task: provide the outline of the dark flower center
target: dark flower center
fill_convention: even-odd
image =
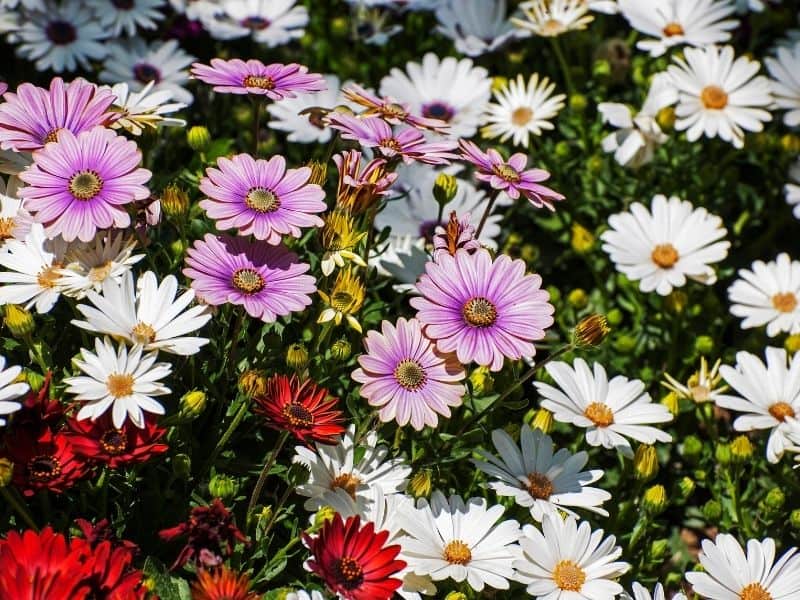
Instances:
[[[270,26],[270,21],[262,17],[258,16],[250,16],[240,21],[241,26],[253,30],[261,30],[265,29]]]
[[[113,429],[104,433],[100,440],[100,444],[105,452],[111,455],[119,455],[125,452],[127,448],[127,438],[121,430]]]
[[[273,90],[276,86],[274,80],[268,76],[248,75],[243,80],[243,85],[246,87],[252,87],[267,90]]]
[[[247,207],[257,212],[264,214],[276,211],[281,205],[279,198],[270,190],[260,187],[255,187],[250,189],[245,197],[245,203]]]
[[[549,499],[553,491],[553,485],[549,478],[544,474],[537,472],[528,473],[528,481],[527,490],[533,498],[546,500]]]
[[[462,315],[467,323],[475,327],[487,327],[493,325],[497,318],[497,313],[495,305],[487,299],[482,297],[474,297],[467,301],[462,308]]]
[[[358,477],[350,473],[342,473],[331,480],[330,489],[333,490],[340,488],[344,490],[353,498],[355,498],[357,488],[361,483],[361,479]]]
[[[77,33],[75,28],[71,23],[60,20],[56,20],[50,22],[47,26],[45,32],[47,37],[53,44],[60,45],[66,45],[74,42],[77,38]]]
[[[425,371],[419,363],[410,359],[400,361],[394,371],[394,376],[398,384],[404,388],[411,391],[416,391],[425,384],[427,377]]]
[[[161,73],[159,69],[148,63],[138,63],[133,68],[133,74],[136,80],[144,84],[146,84],[152,81],[157,83],[161,81]]]
[[[433,103],[425,104],[422,108],[422,112],[423,116],[448,122],[452,119],[455,113],[454,109],[444,102],[438,101],[431,102]]]
[[[284,406],[282,410],[282,415],[288,420],[292,427],[308,427],[314,424],[314,419],[313,414],[302,405],[294,402]]]
[[[340,583],[347,589],[354,589],[360,586],[364,578],[363,570],[355,559],[348,557],[342,557],[338,562],[335,568]]]
[[[135,4],[134,0],[111,0],[112,5],[120,10],[132,10]]]
[[[233,285],[239,290],[247,294],[253,294],[261,291],[265,286],[264,278],[255,270],[250,268],[242,268],[235,271],[232,278]]]
[[[92,170],[78,171],[70,178],[68,186],[69,191],[75,199],[86,201],[90,200],[99,194],[103,187],[103,181],[97,172]]]
[[[29,479],[34,482],[47,482],[56,478],[61,474],[62,470],[61,464],[57,458],[51,455],[38,455],[29,461],[28,465]]]

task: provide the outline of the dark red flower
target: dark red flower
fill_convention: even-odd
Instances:
[[[134,555],[138,554],[138,546],[134,543],[130,541],[118,538],[111,527],[108,519],[103,519],[93,524],[83,518],[79,518],[74,521],[81,531],[83,537],[89,545],[93,548],[105,541],[109,541],[116,545],[124,547],[130,550]]]
[[[187,542],[171,568],[175,569],[194,559],[202,567],[215,567],[221,564],[223,557],[231,554],[237,541],[246,542],[246,536],[235,526],[233,514],[224,505],[220,499],[215,499],[208,507],[200,506],[192,508],[189,520],[174,527],[160,531],[159,536],[166,541],[171,541],[179,537],[188,536]]]
[[[60,401],[49,397],[49,390],[52,374],[49,370],[45,375],[44,381],[38,392],[31,391],[21,402],[22,406],[20,410],[15,413],[13,426],[14,430],[27,429],[37,435],[46,428],[56,429],[64,415],[66,408]]]
[[[166,434],[166,429],[158,427],[154,418],[145,418],[145,427],[140,429],[127,420],[120,429],[114,428],[109,412],[95,421],[71,419],[66,423],[72,434],[72,441],[75,452],[82,457],[106,464],[114,470],[126,465],[145,462],[157,455],[168,451],[168,445],[158,442]]]
[[[143,600],[148,591],[142,586],[143,573],[133,567],[134,551],[122,545],[116,545],[110,541],[103,541],[93,547],[87,540],[73,539],[73,543],[83,556],[83,561],[87,570],[85,580],[91,591],[90,598],[102,598],[106,600]]]
[[[289,377],[278,374],[268,379],[266,392],[261,396],[254,398],[255,405],[254,412],[263,415],[265,426],[281,431],[288,431],[305,444],[316,442],[327,444],[335,444],[335,438],[344,431],[343,423],[344,419],[342,412],[337,409],[337,399],[330,396],[327,390],[318,386],[310,380],[300,383],[296,376]]]
[[[240,574],[223,566],[219,568],[210,570],[200,569],[197,574],[197,581],[192,584],[192,600],[260,600],[260,595],[250,591],[250,581],[246,574]]]
[[[333,519],[325,524],[318,536],[313,538],[303,533],[303,539],[313,556],[308,562],[309,568],[324,580],[331,592],[346,600],[389,600],[402,584],[402,579],[390,577],[406,567],[406,562],[395,559],[401,550],[401,545],[384,546],[389,536],[389,531],[374,532],[374,523],[368,523],[362,528],[359,516],[349,517],[345,523],[337,512]]]

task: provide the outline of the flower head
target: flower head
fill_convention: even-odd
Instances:
[[[397,178],[397,173],[387,171],[387,161],[382,158],[374,159],[362,166],[362,153],[356,150],[348,150],[335,155],[333,159],[338,169],[337,207],[343,208],[354,214],[361,214],[374,205],[381,198],[390,193],[390,188]]]
[[[359,254],[354,251],[356,247],[366,236],[367,232],[357,230],[354,218],[346,210],[335,209],[323,217],[324,224],[320,232],[321,243],[325,251],[321,263],[322,273],[327,276],[331,274],[336,267],[343,268],[346,260],[360,266],[367,266]]]
[[[529,33],[514,28],[507,18],[508,8],[506,0],[495,0],[491,2],[484,0],[449,0],[445,2],[440,2],[436,10],[436,17],[438,22],[437,31],[454,41],[455,48],[460,53],[473,57],[496,51],[506,43],[516,37],[525,37]]]
[[[351,266],[339,271],[329,294],[321,291],[317,291],[327,306],[318,317],[318,323],[334,321],[336,325],[340,325],[344,316],[349,325],[358,332],[362,331],[361,325],[355,315],[359,312],[364,302],[366,289],[362,280],[353,271]]]
[[[320,91],[325,89],[325,82],[321,75],[309,73],[307,67],[295,63],[287,64],[276,63],[265,65],[260,61],[253,59],[246,61],[239,59],[226,60],[215,58],[211,60],[210,66],[196,63],[192,67],[192,75],[203,82],[214,86],[214,90],[221,93],[246,94],[265,96],[271,100],[279,100],[286,97],[292,97],[299,93]]]
[[[166,429],[159,427],[154,418],[145,417],[144,427],[139,428],[126,421],[121,428],[115,427],[107,413],[96,420],[80,420],[73,418],[67,422],[71,436],[73,451],[85,460],[103,463],[112,469],[118,469],[124,466],[146,462],[168,450],[169,446],[161,441],[166,433]]]
[[[720,385],[722,377],[719,373],[721,359],[717,360],[709,371],[706,357],[701,357],[700,369],[691,375],[685,385],[678,381],[668,373],[664,374],[665,380],[661,385],[676,393],[679,397],[689,399],[696,403],[713,402],[730,388],[726,385]]]
[[[110,88],[115,97],[113,108],[117,113],[111,127],[115,129],[122,129],[136,136],[140,135],[147,129],[155,129],[159,127],[172,126],[183,127],[187,124],[185,120],[167,116],[186,107],[186,103],[172,102],[173,96],[172,90],[164,89],[153,91],[155,80],[148,82],[139,92],[133,92],[126,83],[118,83]]]
[[[433,242],[434,250],[433,255],[435,260],[444,252],[454,257],[458,250],[463,249],[470,252],[473,252],[481,248],[481,244],[475,237],[476,229],[471,223],[471,213],[466,213],[460,219],[455,211],[451,211],[449,219],[446,225],[437,225],[434,231]]]
[[[593,21],[594,17],[588,13],[590,3],[585,0],[528,0],[521,5],[525,18],[511,18],[511,22],[518,27],[532,32],[537,35],[545,37],[555,37],[571,31],[585,29],[589,23]]]
[[[201,568],[197,574],[197,579],[192,585],[192,600],[260,600],[261,596],[250,590],[251,584],[247,574],[233,571],[224,565],[209,570]]]
[[[418,116],[412,113],[409,103],[400,102],[390,96],[384,97],[377,96],[357,84],[351,84],[343,89],[343,96],[352,103],[367,108],[359,117],[368,117],[375,116],[392,125],[406,124],[421,129],[442,132],[448,129],[447,122],[439,118],[430,118]]]

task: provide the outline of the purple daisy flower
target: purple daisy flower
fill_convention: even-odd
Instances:
[[[283,246],[272,246],[261,243],[254,243],[242,238],[206,234],[203,240],[196,240],[193,247],[188,249],[184,274],[192,280],[191,286],[201,300],[210,305],[220,305],[226,303],[243,306],[249,315],[268,323],[296,311],[301,311],[312,303],[310,295],[316,291],[315,281],[312,276],[302,274],[311,269],[308,264],[298,262],[298,257]]]
[[[98,230],[112,227],[125,228],[132,222],[124,205],[147,198],[151,195],[145,184],[151,177],[151,171],[138,167],[142,156],[135,143],[101,126],[76,135],[68,129],[62,129],[58,134],[58,142],[51,142],[33,153],[33,164],[18,176],[28,185],[20,189],[19,194],[25,201],[25,207],[33,216],[35,221],[43,224],[48,237],[53,238],[60,235],[68,242],[77,238],[85,242],[91,241]]]
[[[445,225],[437,225],[434,231],[433,242],[434,249],[433,254],[434,261],[443,253],[447,253],[454,256],[458,250],[462,248],[470,252],[472,252],[481,248],[480,243],[475,236],[476,231],[475,227],[471,224],[471,213],[466,213],[459,219],[455,211],[452,210],[448,221]]]
[[[317,73],[308,73],[307,67],[295,63],[289,64],[274,63],[266,66],[260,61],[253,59],[246,61],[239,59],[224,60],[214,57],[210,66],[195,62],[190,71],[194,77],[206,83],[214,86],[214,90],[221,93],[265,95],[272,100],[278,100],[289,97],[294,97],[298,93],[323,91],[327,88],[324,78]]]
[[[56,141],[58,132],[66,129],[76,134],[106,123],[116,115],[108,110],[116,98],[110,89],[103,89],[78,77],[67,85],[59,76],[51,80],[49,90],[27,83],[20,84],[15,93],[9,92],[4,95],[6,102],[0,104],[0,148],[5,150],[30,151],[42,148],[47,142]]]
[[[407,320],[400,317],[395,326],[384,320],[381,327],[382,333],[369,331],[364,341],[367,352],[358,358],[360,367],[352,373],[352,378],[361,384],[360,393],[371,406],[380,407],[379,417],[384,423],[395,419],[401,427],[410,422],[413,428],[420,431],[426,425],[434,427],[438,424],[437,414],[450,418],[450,407],[460,406],[465,391],[463,385],[459,383],[465,376],[463,367],[452,353],[443,355],[423,334],[420,322],[416,319]]]
[[[379,116],[389,123],[396,124],[405,123],[418,128],[434,131],[441,133],[446,132],[449,128],[449,124],[441,120],[413,115],[408,104],[399,102],[391,97],[380,97],[370,92],[357,84],[352,84],[342,90],[344,97],[354,103],[367,108],[362,115],[375,115]]]
[[[357,141],[362,147],[374,147],[386,158],[401,156],[406,163],[417,162],[434,165],[449,164],[451,160],[459,157],[452,152],[458,144],[454,141],[428,142],[420,131],[410,128],[395,132],[387,122],[378,117],[369,117],[359,118],[339,113],[330,113],[327,119],[331,127],[340,131],[343,139]]]
[[[324,201],[325,193],[319,185],[308,183],[312,170],[307,167],[286,170],[286,162],[283,156],[275,156],[268,160],[257,160],[247,154],[239,154],[230,159],[220,157],[217,162],[220,169],[210,168],[206,170],[207,177],[201,179],[200,190],[209,197],[201,201],[200,205],[221,230],[238,228],[240,235],[253,235],[258,239],[274,245],[280,243],[283,235],[289,234],[297,239],[301,236],[301,227],[321,227],[324,223],[316,214],[328,208]]]
[[[549,179],[550,173],[541,169],[524,169],[527,165],[527,156],[522,153],[517,153],[511,156],[507,162],[502,157],[495,149],[489,149],[485,154],[475,143],[465,140],[460,140],[459,145],[464,159],[477,167],[476,179],[487,182],[495,189],[505,191],[508,196],[516,200],[522,195],[538,208],[545,207],[552,211],[555,210],[552,202],[565,199],[563,195],[547,187],[536,183]]]
[[[410,299],[411,305],[418,310],[417,317],[425,328],[425,335],[435,341],[439,350],[445,352],[456,352],[460,362],[466,364],[473,361],[494,371],[502,369],[504,358],[515,359],[534,356],[535,352],[533,341],[543,339],[546,328],[552,325],[554,308],[548,303],[549,293],[541,288],[541,277],[533,274],[525,275],[525,262],[500,255],[493,262],[488,250],[482,249],[474,253],[461,249],[453,256],[444,252],[435,262],[429,262],[416,287],[421,296]]]

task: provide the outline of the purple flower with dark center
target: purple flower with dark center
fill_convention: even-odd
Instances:
[[[142,157],[135,143],[101,126],[76,135],[68,129],[62,129],[58,134],[58,142],[50,142],[42,149],[34,152],[32,166],[20,174],[20,178],[28,185],[20,189],[19,194],[25,201],[25,208],[34,215],[34,220],[44,225],[47,236],[53,238],[60,235],[68,242],[77,238],[85,242],[91,241],[98,230],[112,227],[127,228],[131,221],[124,205],[150,197],[150,192],[144,184],[151,178],[151,171],[138,167]]]
[[[505,191],[508,196],[516,200],[522,195],[538,208],[545,207],[554,212],[553,201],[564,200],[564,195],[537,183],[549,179],[550,173],[541,169],[525,169],[527,165],[527,156],[521,152],[513,155],[506,162],[496,150],[490,148],[485,154],[475,143],[461,139],[459,143],[463,158],[477,168],[476,179],[490,183],[493,189]]]
[[[60,77],[52,78],[49,90],[27,83],[20,84],[15,93],[9,92],[5,94],[5,102],[0,105],[0,147],[5,150],[32,151],[43,147],[47,142],[56,141],[58,132],[66,129],[76,134],[107,123],[116,114],[108,110],[116,98],[110,89],[103,89],[78,77],[67,85]]]
[[[293,97],[299,93],[323,91],[327,88],[324,78],[317,73],[308,73],[307,67],[295,63],[287,64],[276,63],[265,65],[260,61],[253,59],[246,61],[239,59],[224,60],[214,57],[210,66],[195,62],[190,71],[194,77],[206,83],[214,86],[214,90],[221,93],[265,95],[272,100]]]
[[[304,275],[311,267],[307,264],[299,262],[297,255],[289,251],[283,245],[273,246],[240,238],[207,234],[203,240],[197,240],[187,252],[186,266],[182,273],[193,280],[191,284],[199,299],[211,305],[231,304],[244,306],[248,314],[265,322],[273,322],[280,316],[303,310],[312,303],[310,295],[316,291],[315,281],[312,276]]]
[[[549,293],[541,288],[541,276],[525,274],[525,262],[500,255],[494,260],[485,248],[472,253],[462,248],[453,256],[443,252],[436,262],[429,262],[416,287],[421,297],[411,298],[410,304],[418,310],[417,317],[424,327],[424,334],[435,342],[441,352],[456,352],[459,361],[465,365],[473,361],[496,372],[501,369],[505,358],[514,360],[535,355],[535,348],[532,342],[543,338],[547,327],[552,325],[554,308],[549,302]]]
[[[459,157],[452,152],[458,144],[454,141],[446,140],[429,143],[420,131],[410,128],[395,132],[389,124],[381,118],[377,117],[358,118],[338,113],[330,113],[327,118],[331,127],[340,131],[342,138],[357,141],[361,146],[376,148],[386,158],[401,156],[405,163],[418,162],[434,165],[449,164],[451,160]]]
[[[199,189],[209,197],[199,204],[216,223],[218,230],[237,228],[240,235],[253,235],[258,239],[274,245],[280,243],[283,235],[290,235],[296,238],[301,236],[301,227],[319,227],[323,225],[322,219],[316,215],[326,209],[325,194],[319,185],[308,183],[312,170],[307,167],[286,170],[286,162],[282,156],[275,156],[268,160],[257,160],[247,154],[239,154],[230,159],[220,157],[217,162],[220,169],[208,168]]]
[[[446,111],[439,110],[440,116],[432,114],[425,114],[425,116],[418,116],[411,113],[409,105],[398,101],[390,97],[381,97],[374,94],[356,84],[352,84],[342,90],[343,95],[352,102],[366,108],[362,116],[378,116],[388,123],[396,125],[404,123],[417,128],[440,132],[446,132],[449,128]]]

